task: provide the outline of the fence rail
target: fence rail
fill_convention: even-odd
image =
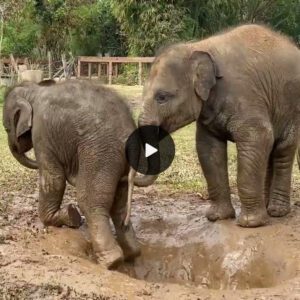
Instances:
[[[138,64],[138,85],[142,85],[143,64],[150,64],[154,61],[154,57],[99,57],[83,56],[79,56],[78,59],[77,76],[82,78],[82,71],[81,73],[83,63],[88,63],[88,77],[91,78],[92,76],[92,64],[97,64],[98,72],[98,77],[100,78],[102,71],[102,64],[106,65],[106,75],[108,78],[108,84],[112,84],[113,68],[115,65],[115,74],[118,75],[118,64]]]
[[[96,78],[103,80],[102,76],[104,75],[109,85],[112,84],[113,76],[118,77],[119,67],[122,64],[133,64],[138,66],[138,84],[142,86],[143,72],[143,67],[154,62],[155,57],[105,57],[81,56],[74,58],[70,53],[68,61],[63,53],[61,61],[53,61],[49,51],[47,59],[38,61],[32,61],[26,58],[14,58],[12,54],[9,58],[4,58],[0,59],[0,80],[6,78],[10,78],[11,84],[13,84],[24,66],[29,69],[34,66],[34,69],[42,70],[44,74],[44,78],[56,78],[60,80],[64,77],[67,79],[74,77],[81,78],[86,77],[90,79],[94,78],[96,69]]]

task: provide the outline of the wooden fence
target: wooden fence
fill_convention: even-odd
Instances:
[[[48,52],[48,60],[40,61],[30,61],[26,58],[24,59],[14,58],[12,54],[9,58],[4,58],[0,59],[0,84],[2,79],[8,79],[12,85],[16,80],[21,69],[35,69],[42,70],[44,74],[44,78],[54,78],[58,80],[64,79],[79,78],[86,77],[90,79],[96,74],[97,78],[102,80],[101,76],[106,76],[108,84],[112,84],[113,76],[118,76],[118,67],[121,64],[135,64],[138,68],[138,84],[142,86],[143,72],[143,66],[151,64],[154,60],[154,57],[103,57],[81,56],[74,58],[71,54],[68,61],[65,55],[62,55],[62,59],[59,61],[53,61],[50,52]]]
[[[88,76],[91,80],[92,76],[92,65],[97,63],[98,72],[98,76],[100,79],[102,72],[102,66],[105,65],[106,72],[105,72],[108,79],[108,84],[112,84],[113,70],[115,66],[115,74],[118,75],[118,64],[138,64],[138,85],[142,85],[143,64],[150,64],[154,61],[154,57],[100,57],[80,56],[78,57],[77,76],[78,78],[82,77],[82,64],[87,63],[88,65]]]

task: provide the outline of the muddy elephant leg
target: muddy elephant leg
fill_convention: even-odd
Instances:
[[[211,221],[222,219],[235,218],[235,212],[231,202],[227,164],[227,142],[218,139],[213,136],[204,128],[199,124],[197,124],[197,130],[196,143],[198,156],[208,187],[209,198],[212,202],[212,203],[206,214],[207,218]]]
[[[81,174],[78,178],[77,188],[78,194],[78,200],[80,208],[85,215],[93,247],[94,253],[98,262],[107,268],[112,269],[118,266],[124,259],[123,252],[121,248],[118,244],[113,235],[110,224],[110,212],[114,199],[118,181],[113,178],[111,174],[101,171],[101,174],[95,175],[93,179],[89,174]]]
[[[80,213],[74,205],[70,204],[68,206],[61,208],[61,204],[63,197],[65,189],[66,184],[66,180],[63,172],[60,168],[55,166],[50,166],[49,164],[46,166],[40,166],[40,177],[39,200],[39,216],[42,222],[47,226],[57,226],[59,227],[63,225],[76,228],[80,226],[82,221]]]
[[[237,182],[239,195],[241,203],[241,212],[238,221],[238,225],[245,227],[256,227],[264,225],[268,222],[268,216],[266,208],[265,197],[266,190],[265,189],[266,178],[269,158],[273,144],[273,137],[271,128],[267,126],[253,128],[245,126],[247,128],[241,129],[242,139],[237,141],[238,167]]]
[[[270,197],[270,192],[272,180],[273,174],[272,159],[271,157],[273,156],[270,156],[268,163],[268,165],[266,173],[264,189],[264,195],[265,205],[267,208],[269,203]]]
[[[126,211],[128,188],[128,182],[120,182],[117,188],[115,199],[114,203],[111,210],[111,214],[114,225],[116,230],[117,240],[123,250],[124,254],[126,260],[130,260],[140,255],[141,251],[140,252],[140,247],[137,241],[136,237],[131,221],[129,221],[128,226],[125,227],[123,223],[125,219],[127,210]]]
[[[273,174],[272,182],[270,192],[270,199],[268,207],[268,215],[275,217],[280,217],[286,215],[290,210],[290,196],[291,182],[291,178],[293,163],[296,151],[296,145],[285,145],[282,143],[277,145],[273,152],[272,158]]]

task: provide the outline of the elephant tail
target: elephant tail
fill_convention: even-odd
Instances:
[[[300,148],[298,148],[297,151],[297,160],[299,171],[300,169]]]
[[[136,177],[136,173],[137,173],[131,166],[129,171],[128,176],[123,177],[120,182],[126,182],[127,180],[128,186],[127,207],[126,218],[125,216],[124,225],[128,226],[130,219],[132,198],[134,186],[143,187],[149,186],[150,185],[155,181],[158,176],[159,175],[148,175],[140,176]]]
[[[127,179],[128,183],[128,188],[127,203],[127,207],[126,216],[124,221],[124,225],[126,228],[129,224],[131,213],[132,196],[134,187],[134,180],[136,173],[136,172],[131,166],[130,168]]]

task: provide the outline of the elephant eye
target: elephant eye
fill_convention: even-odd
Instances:
[[[162,91],[158,91],[155,95],[155,99],[159,104],[163,104],[167,102],[174,97],[174,94],[170,93],[171,92]]]

